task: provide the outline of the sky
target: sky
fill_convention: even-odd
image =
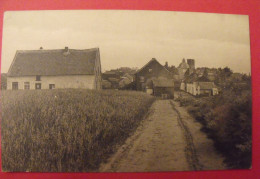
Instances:
[[[129,11],[113,10],[67,10],[65,11],[5,11],[4,18],[1,66],[1,73],[7,72],[15,55],[16,50],[36,50],[42,47],[45,49],[62,49],[66,46],[72,49],[86,49],[99,47],[100,51],[101,65],[102,71],[123,67],[136,67],[140,68],[153,58],[156,58],[163,66],[167,60],[169,65],[173,65],[177,67],[183,58],[188,59],[195,59],[195,67],[229,67],[235,72],[246,73],[250,73],[251,69],[250,56],[249,23],[248,15],[235,15],[204,13],[179,12],[167,11],[141,11],[133,10]]]

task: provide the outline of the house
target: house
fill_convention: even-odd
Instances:
[[[103,73],[102,74],[102,80],[109,80],[109,78],[115,78],[119,80],[120,78],[120,74],[118,72],[114,71],[113,71],[109,70],[111,71],[107,71]]]
[[[157,79],[155,78],[163,77],[167,79],[172,79],[172,74],[163,66],[154,58],[152,58],[147,64],[137,71],[134,75],[134,82],[133,82],[136,89],[136,90],[141,91],[147,92],[147,87],[148,83],[150,83],[152,79]]]
[[[213,95],[213,96],[218,94],[218,89],[216,85],[215,86],[214,82],[198,82],[197,84],[198,88],[197,86],[198,91],[198,95],[209,96]]]
[[[218,93],[218,89],[216,85],[207,78],[204,76],[199,77],[199,75],[194,72],[195,73],[193,73],[185,78],[181,84],[181,90],[185,91],[195,96],[199,95],[200,96],[204,96],[217,95]]]
[[[192,74],[195,70],[195,60],[193,59],[187,59],[187,64],[185,59],[184,58],[181,63],[179,65],[177,69],[178,69],[179,80],[183,80],[185,78],[185,74],[188,69],[189,69],[189,73]]]
[[[15,55],[14,59],[9,69],[7,76],[7,89],[56,89],[72,88],[95,89],[101,89],[101,73],[100,54],[98,48],[79,50],[66,48],[65,49],[49,50],[40,49],[38,50],[18,50]]]

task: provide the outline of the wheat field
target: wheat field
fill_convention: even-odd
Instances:
[[[30,90],[2,91],[1,96],[2,110],[2,122],[1,126],[2,140],[2,171],[9,171],[58,172],[74,172],[95,171],[101,162],[105,161],[109,155],[113,152],[118,144],[122,144],[129,135],[134,131],[149,109],[154,99],[153,97],[141,92],[106,90],[95,91],[91,90],[73,89],[57,90]]]

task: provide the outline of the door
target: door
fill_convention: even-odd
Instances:
[[[36,83],[35,85],[35,89],[41,89],[41,83]]]

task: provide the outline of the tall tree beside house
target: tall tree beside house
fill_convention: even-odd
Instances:
[[[1,90],[6,90],[7,88],[7,74],[5,73],[1,73]]]

